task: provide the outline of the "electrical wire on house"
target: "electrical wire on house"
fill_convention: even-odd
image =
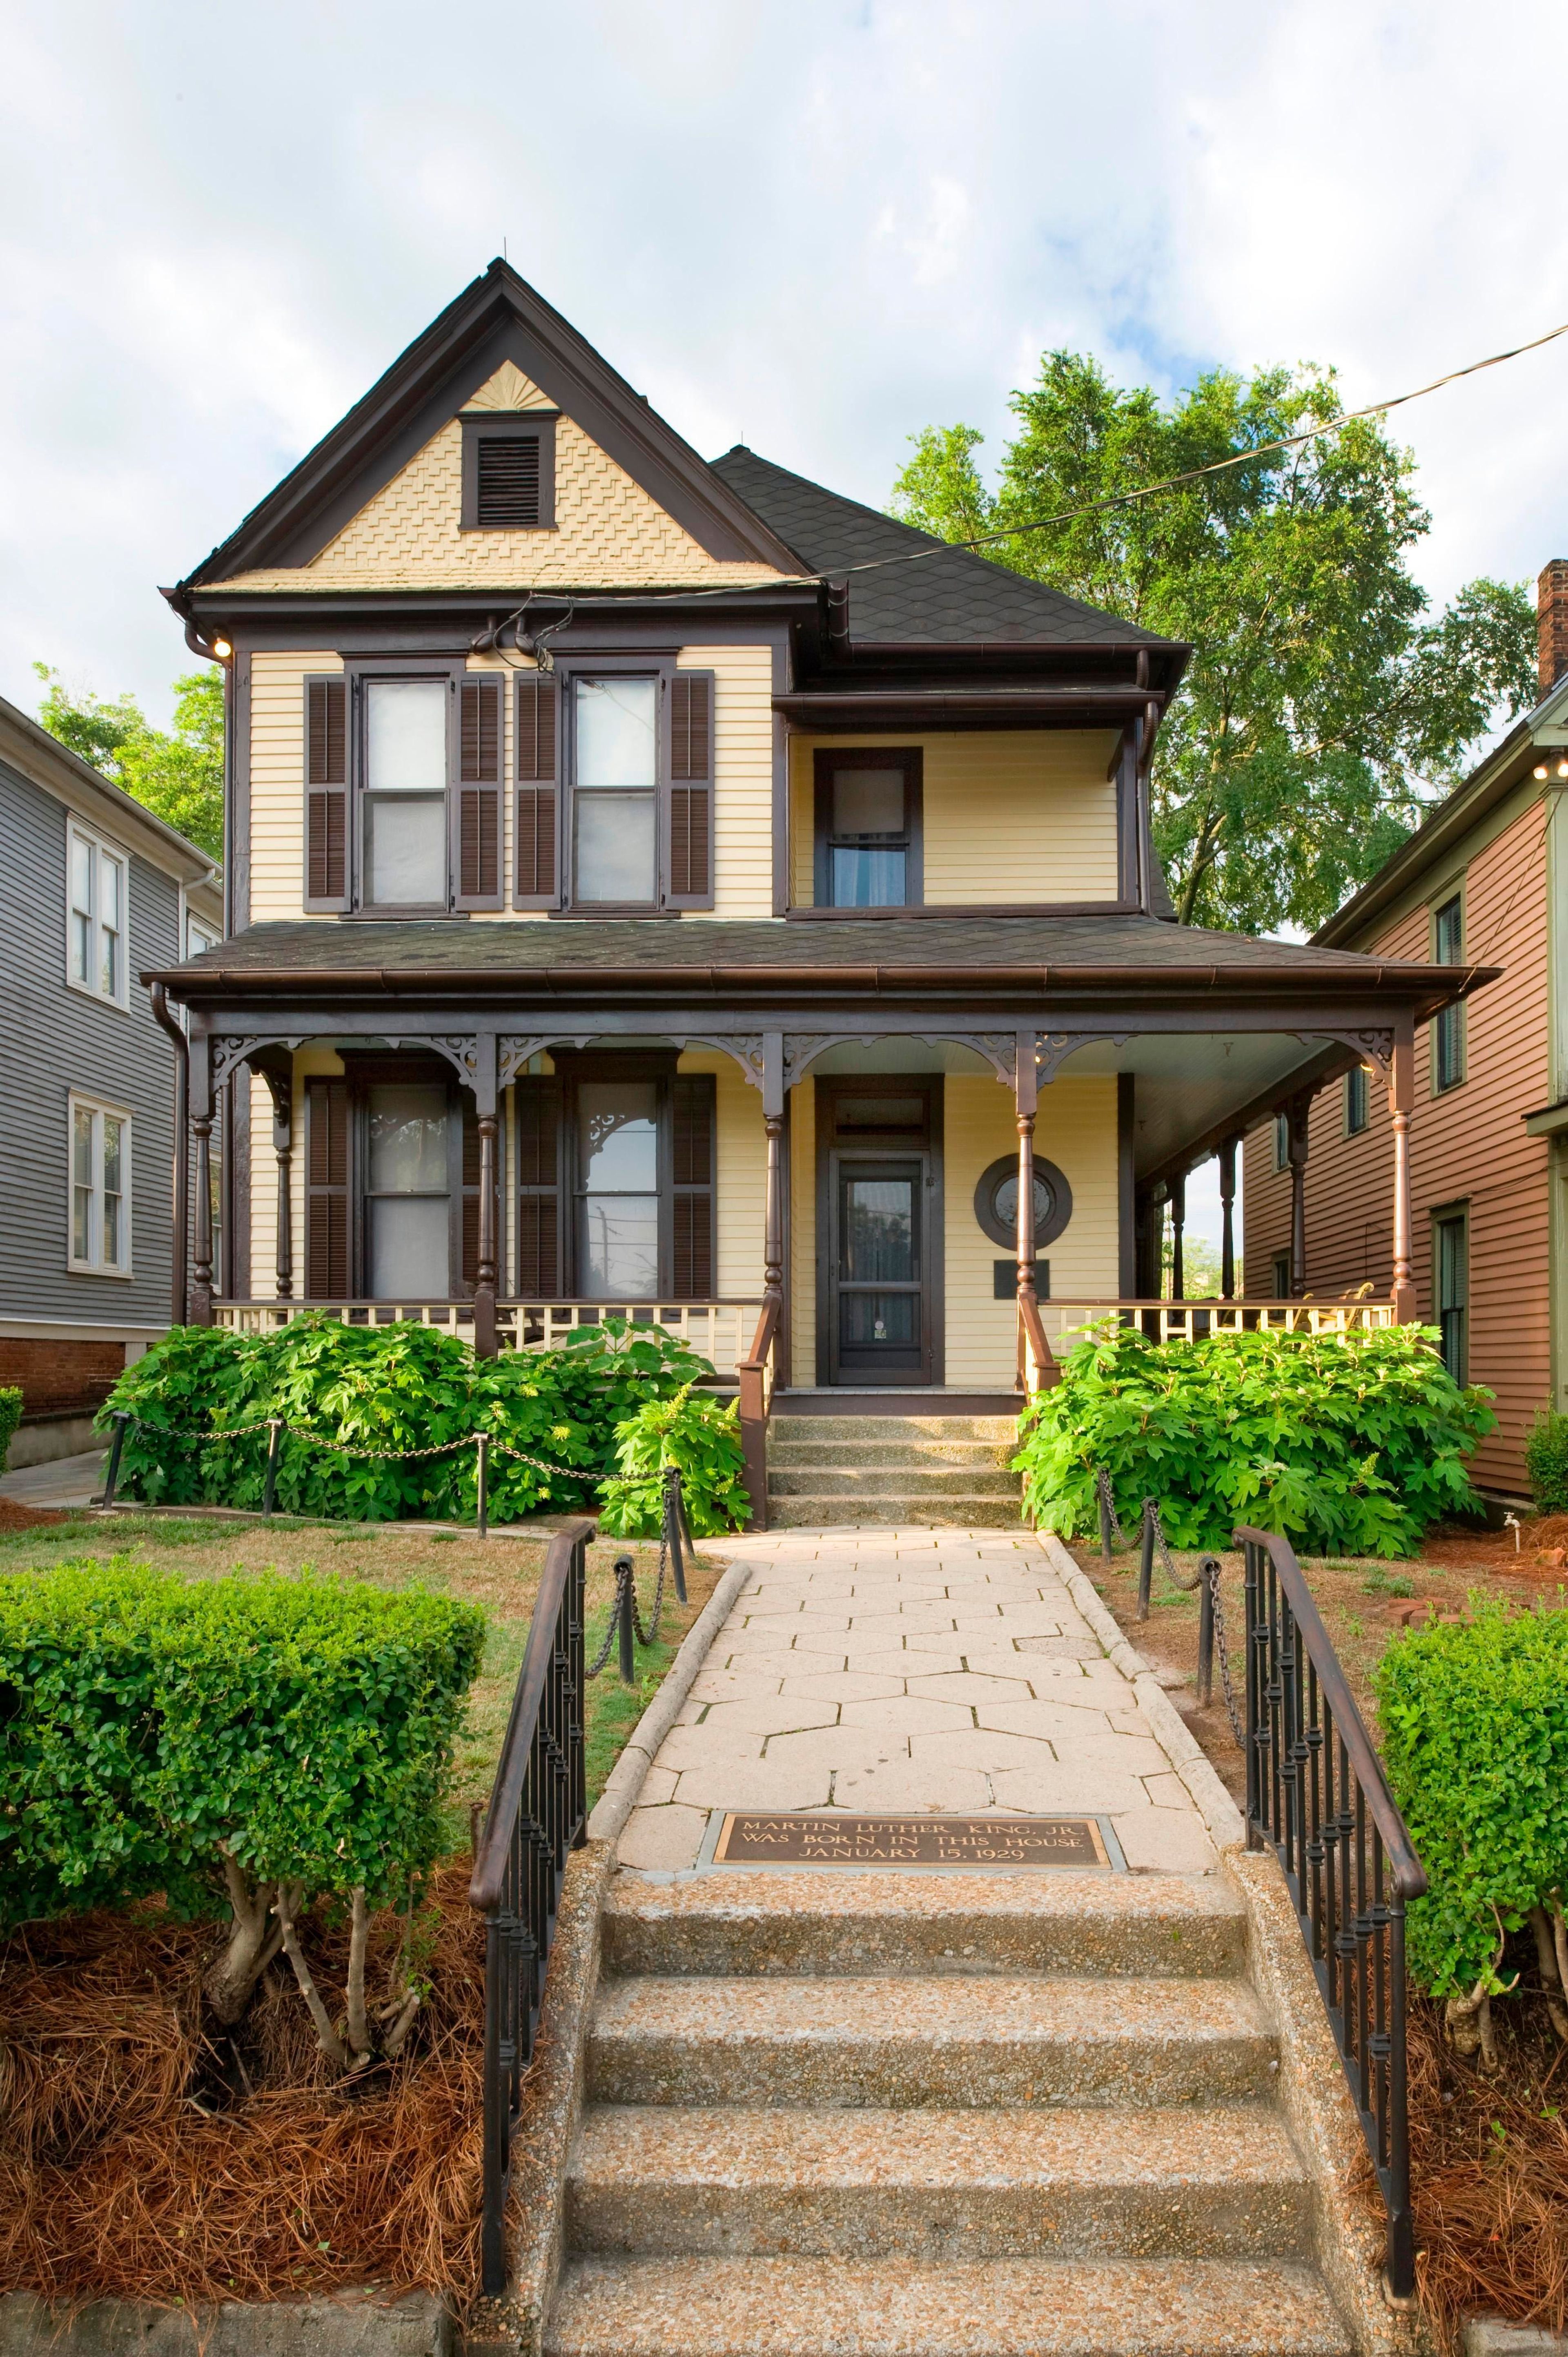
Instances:
[[[1455,369],[1420,387],[1375,402],[1313,428],[1251,446],[1245,450],[1119,494],[1114,494],[1047,516],[1030,518],[968,538],[877,558],[862,560],[824,572],[769,576],[762,580],[643,596],[623,592],[575,598],[578,608],[691,602],[701,598],[823,585],[869,572],[914,564],[958,551],[973,552],[1018,536],[1056,528],[1092,515],[1112,511],[1256,461],[1273,453],[1297,448],[1338,433],[1350,424],[1382,415],[1472,375],[1503,364],[1568,335],[1568,321],[1518,346]],[[531,590],[521,606],[475,638],[475,650],[499,651],[499,637],[519,622],[537,598],[550,598],[548,591]]]

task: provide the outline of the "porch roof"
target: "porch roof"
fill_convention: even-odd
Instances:
[[[1419,1019],[1496,976],[1498,968],[1447,967],[1179,926],[1140,915],[990,916],[978,909],[972,915],[841,920],[829,926],[778,920],[653,919],[262,922],[195,959],[143,974],[189,1004],[345,992],[357,997],[384,990],[443,998],[539,993],[553,999],[680,996],[682,999],[879,1000],[906,996],[1015,1000],[1022,1010],[1090,997],[1157,1008],[1162,1001],[1288,1002],[1294,1009],[1323,1000],[1394,1000]]]

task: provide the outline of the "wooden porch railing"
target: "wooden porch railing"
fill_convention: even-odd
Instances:
[[[1386,1299],[1321,1300],[1313,1298],[1170,1300],[1102,1297],[1098,1299],[1052,1299],[1037,1305],[1047,1342],[1058,1351],[1072,1346],[1087,1325],[1117,1317],[1158,1341],[1185,1340],[1207,1334],[1235,1335],[1260,1330],[1334,1335],[1376,1330],[1396,1323],[1393,1303]]]
[[[566,1300],[542,1304],[504,1299],[497,1304],[497,1340],[501,1349],[549,1350],[562,1347],[575,1332],[610,1318],[626,1318],[635,1326],[656,1326],[684,1340],[725,1378],[734,1378],[752,1345],[764,1302],[755,1298],[665,1304]],[[304,1315],[325,1315],[355,1324],[388,1323],[404,1319],[441,1327],[471,1339],[475,1320],[472,1301],[326,1301],[221,1298],[214,1303],[215,1321],[241,1332],[270,1332]]]

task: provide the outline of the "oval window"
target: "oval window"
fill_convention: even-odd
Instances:
[[[974,1210],[978,1224],[990,1240],[1007,1248],[1015,1244],[1018,1193],[1018,1164],[1015,1157],[1004,1157],[991,1164],[983,1174],[975,1190]],[[1072,1215],[1071,1189],[1065,1176],[1054,1163],[1036,1157],[1034,1167],[1034,1206],[1036,1251],[1055,1241],[1063,1232]]]

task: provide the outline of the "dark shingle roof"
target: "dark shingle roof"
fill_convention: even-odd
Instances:
[[[182,979],[195,984],[205,976],[328,975],[472,976],[554,976],[560,985],[621,974],[633,987],[639,974],[683,972],[703,988],[715,973],[738,974],[746,968],[811,975],[845,968],[908,974],[913,969],[1027,976],[1032,986],[1069,986],[1076,973],[1136,972],[1152,985],[1226,982],[1245,986],[1266,976],[1367,988],[1378,973],[1391,980],[1433,973],[1440,982],[1455,978],[1444,969],[1167,923],[1138,915],[1081,917],[897,919],[813,922],[682,918],[677,922],[628,919],[485,923],[458,920],[259,923],[178,969]]]
[[[856,643],[943,645],[988,643],[1165,647],[1172,643],[965,550],[952,548],[926,533],[784,469],[739,445],[712,462],[714,471],[768,526],[799,554],[808,570],[832,576],[865,560],[907,556],[920,549],[942,551],[914,564],[896,564],[850,578],[850,631]]]

